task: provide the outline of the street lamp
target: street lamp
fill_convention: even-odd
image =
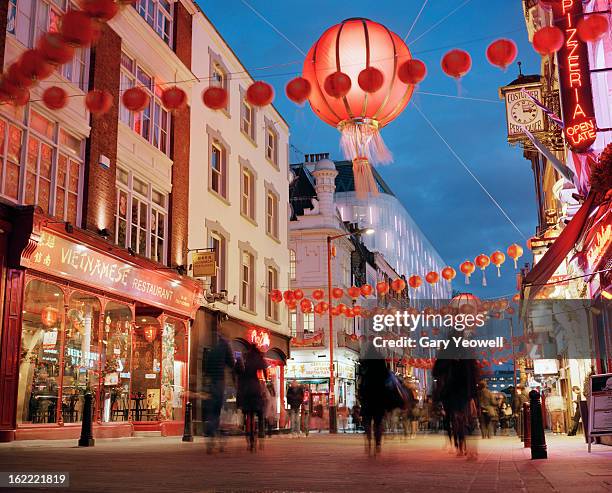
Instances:
[[[332,272],[331,268],[332,246],[333,241],[342,237],[353,236],[370,235],[374,233],[374,229],[370,228],[363,228],[355,231],[331,236],[327,236],[327,263],[328,285],[328,296],[329,344],[330,376],[329,379],[329,429],[330,433],[337,433],[337,421],[335,397],[334,366],[333,354],[334,336],[332,309]]]

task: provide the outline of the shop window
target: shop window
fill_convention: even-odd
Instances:
[[[62,330],[64,306],[64,296],[62,290],[56,285],[38,280],[32,280],[27,285],[25,291],[22,321],[22,327],[17,408],[17,423],[56,423],[58,418],[58,403],[61,368],[60,361]]]
[[[70,297],[66,319],[64,339],[64,358],[62,400],[62,415],[64,423],[81,422],[84,403],[84,395],[88,390],[94,393],[94,418],[99,419],[101,392],[100,394],[101,376],[101,359],[100,321],[101,307],[99,299],[94,295],[75,291]]]
[[[132,371],[131,420],[136,421],[153,421],[158,419],[161,405],[161,368],[162,346],[161,325],[157,319],[149,316],[137,317],[133,341]]]
[[[144,90],[149,96],[150,100],[149,105],[139,113],[131,112],[120,103],[120,120],[131,128],[151,144],[165,154],[170,155],[169,137],[171,120],[170,116],[161,103],[162,86],[156,85],[156,79],[147,72],[129,55],[122,53],[120,64],[121,68],[120,85],[121,92],[136,86]]]
[[[78,226],[80,222],[80,204],[82,200],[83,140],[77,138],[62,129],[58,123],[33,110],[19,114],[15,113],[10,116],[0,116],[0,166],[2,170],[0,177],[0,195],[14,202],[25,205],[38,205],[47,213],[54,216],[61,221],[66,221]]]
[[[117,207],[115,215],[116,227],[115,239],[116,243],[124,247],[131,247],[135,253],[148,257],[157,262],[166,264],[167,239],[168,195],[157,190],[149,183],[139,179],[130,172],[118,169],[117,178]]]
[[[167,318],[163,326],[161,346],[162,352],[162,359],[160,416],[161,420],[178,420],[183,418],[183,402],[184,392],[187,381],[187,354],[185,340],[185,327],[183,322]]]
[[[130,363],[131,343],[132,312],[129,306],[114,302],[109,302],[106,306],[103,320],[102,373],[101,420],[105,422],[125,421],[129,420],[129,411],[131,406],[130,393],[131,367]]]

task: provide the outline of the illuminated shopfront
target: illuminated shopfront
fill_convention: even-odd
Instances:
[[[3,411],[12,410],[14,425],[0,430],[2,440],[37,438],[66,438],[79,436],[86,392],[93,393],[94,437],[131,436],[134,430],[158,431],[163,435],[182,433],[188,375],[188,352],[190,320],[197,307],[200,292],[197,285],[175,274],[149,269],[92,246],[84,232],[74,231],[69,234],[43,227],[28,244],[20,259],[23,276],[23,291],[18,325],[4,324],[2,353],[18,347],[18,358],[14,358],[14,367],[2,366],[0,377],[13,374],[17,377],[14,392],[7,392],[2,400]],[[11,292],[9,298],[19,299],[19,292]]]

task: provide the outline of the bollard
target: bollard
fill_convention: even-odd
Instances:
[[[531,426],[530,409],[530,405],[527,401],[523,405],[522,423],[524,443],[524,448],[528,448],[531,447]]]
[[[84,403],[82,419],[81,435],[77,445],[80,447],[87,447],[94,446],[95,442],[92,431],[93,398],[93,394],[88,390],[84,396]]]
[[[182,439],[183,442],[193,442],[194,438],[193,438],[192,415],[192,403],[189,401],[186,403],[185,410],[184,433]]]
[[[540,395],[536,390],[532,390],[529,394],[531,411],[531,419],[530,423],[531,433],[531,455],[532,459],[547,459],[547,449],[544,430],[544,426],[542,417]]]

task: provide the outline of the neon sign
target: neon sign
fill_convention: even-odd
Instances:
[[[270,337],[268,332],[263,330],[251,329],[249,333],[249,338],[250,342],[256,346],[259,350],[263,351],[267,351],[270,345]]]
[[[565,42],[558,54],[559,74],[563,113],[563,118],[565,125],[565,135],[569,146],[575,151],[584,152],[593,144],[596,138],[596,126],[588,61],[588,51],[586,43],[578,38],[576,25],[583,15],[582,0],[563,0],[552,5],[556,26],[564,32]]]

